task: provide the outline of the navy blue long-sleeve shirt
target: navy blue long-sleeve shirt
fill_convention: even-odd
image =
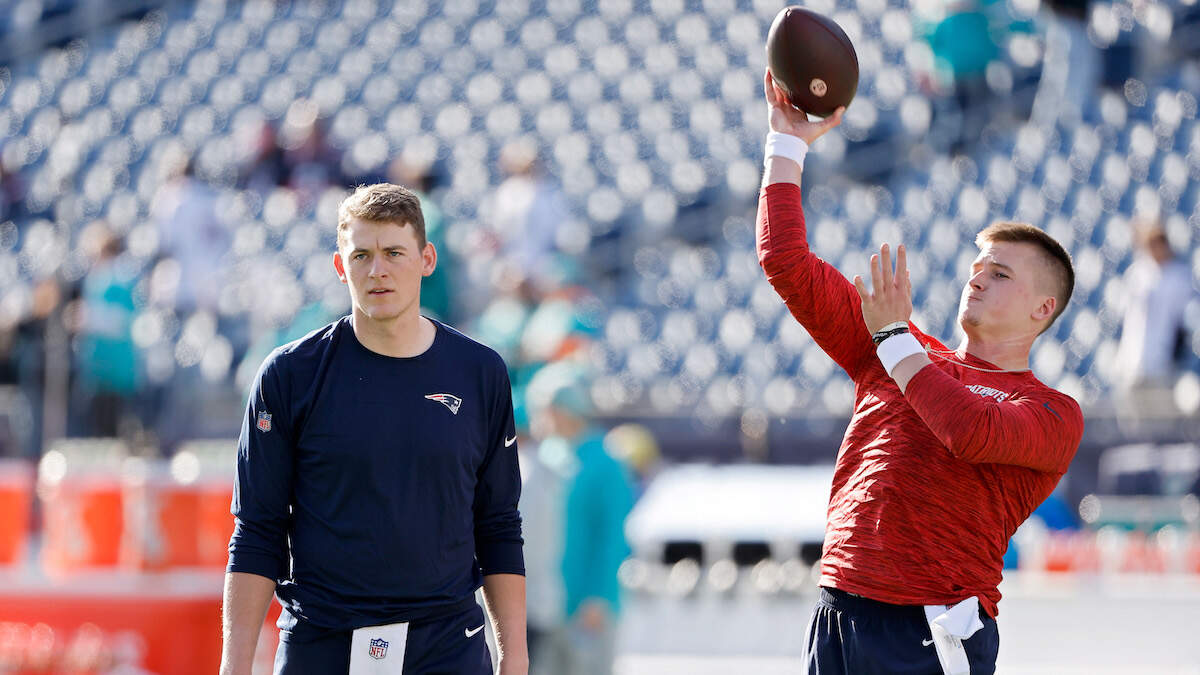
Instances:
[[[491,349],[436,321],[435,341],[426,352],[411,358],[392,358],[368,350],[356,339],[349,316],[274,351],[263,363],[251,393],[241,431],[233,506],[236,524],[227,571],[250,573],[277,580],[276,594],[286,609],[279,623],[294,638],[385,623],[433,619],[460,610],[489,573],[524,573],[518,500],[520,485],[510,384],[502,358]]]

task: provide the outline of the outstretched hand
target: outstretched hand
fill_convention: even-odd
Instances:
[[[841,123],[845,110],[844,106],[838,108],[832,116],[817,122],[810,122],[806,113],[797,109],[788,102],[786,95],[774,80],[768,69],[764,77],[764,87],[766,100],[769,106],[769,126],[771,131],[797,136],[810,145],[818,138]]]
[[[870,261],[871,287],[869,289],[860,274],[856,275],[853,281],[862,302],[862,314],[868,331],[873,334],[889,324],[898,321],[908,322],[912,312],[912,288],[906,264],[906,250],[902,244],[897,247],[895,269],[894,273],[888,244],[884,243],[881,247],[879,253],[871,256]]]

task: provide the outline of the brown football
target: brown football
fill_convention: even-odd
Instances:
[[[856,92],[859,74],[856,52],[846,33],[832,20],[802,7],[790,6],[780,11],[769,30],[766,47],[769,72],[793,105],[809,114],[821,117],[829,117],[838,107],[849,105]]]

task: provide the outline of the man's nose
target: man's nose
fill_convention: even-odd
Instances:
[[[372,262],[369,269],[369,276],[373,278],[379,278],[386,275],[386,271],[384,266],[381,262],[381,258],[377,256],[372,259]]]

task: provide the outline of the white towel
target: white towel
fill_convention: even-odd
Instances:
[[[952,606],[938,605],[925,606],[925,611],[940,664],[945,675],[970,675],[970,665],[961,641],[968,638],[984,626],[979,617],[978,597],[972,596]]]
[[[402,675],[403,664],[409,624],[405,622],[385,625],[365,627],[353,631],[352,638],[349,675]]]

